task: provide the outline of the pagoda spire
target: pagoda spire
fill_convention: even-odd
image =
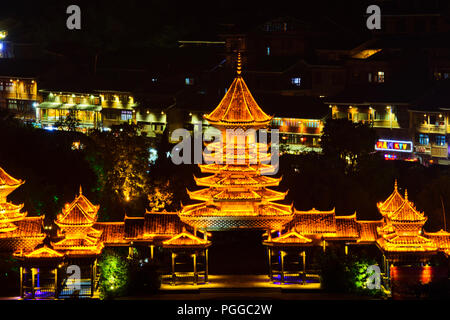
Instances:
[[[81,197],[82,193],[82,187],[80,184],[79,189],[79,194]]]
[[[406,188],[405,189],[405,197],[404,195],[405,201],[408,201],[408,192]]]
[[[179,214],[181,221],[197,229],[207,230],[219,230],[239,228],[278,229],[292,219],[292,205],[276,203],[285,199],[286,193],[273,190],[268,187],[279,186],[281,179],[264,174],[273,172],[274,165],[267,163],[271,155],[262,150],[268,150],[268,143],[260,141],[253,135],[244,132],[249,129],[257,130],[263,128],[267,128],[272,118],[263,111],[253,97],[242,76],[242,66],[241,53],[238,52],[235,78],[219,104],[212,112],[203,117],[211,125],[220,130],[223,135],[224,144],[213,142],[206,145],[208,153],[204,153],[205,160],[210,164],[199,166],[202,172],[212,173],[212,175],[198,178],[194,176],[196,184],[207,188],[188,192],[190,199],[203,202],[184,206]],[[230,137],[228,135],[229,128],[235,134]]]
[[[395,179],[394,188],[395,192],[396,191],[398,190],[397,179]]]
[[[241,54],[242,53],[238,52],[237,63],[237,69],[236,71],[238,76],[240,76],[242,71],[242,67]]]

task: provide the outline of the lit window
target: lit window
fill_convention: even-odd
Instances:
[[[427,134],[420,134],[419,137],[419,144],[424,145],[428,145],[429,143],[429,138]]]
[[[436,145],[439,146],[444,146],[446,142],[445,136],[441,135],[437,135],[436,138]]]
[[[270,48],[268,45],[266,48],[266,55],[269,56],[270,56],[271,52]]]
[[[372,82],[372,73],[368,73],[368,82]]]
[[[185,78],[185,84],[188,85],[193,85],[194,83],[194,78]]]
[[[121,120],[123,121],[127,121],[132,119],[132,111],[128,110],[122,110],[121,113]]]
[[[301,84],[301,78],[299,77],[295,77],[291,79],[291,83],[296,86],[300,86]]]
[[[378,71],[377,78],[379,79],[377,79],[379,83],[383,83],[385,79],[385,75],[383,71]]]

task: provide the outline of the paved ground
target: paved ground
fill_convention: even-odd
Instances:
[[[261,289],[294,290],[320,290],[320,285],[318,277],[313,275],[308,276],[307,284],[299,284],[295,283],[287,284],[282,284],[278,282],[273,283],[268,277],[267,275],[209,275],[209,282],[206,284],[192,285],[194,284],[178,284],[174,286],[167,284],[162,284],[161,291],[200,291],[223,289],[236,289],[237,291],[240,289]]]

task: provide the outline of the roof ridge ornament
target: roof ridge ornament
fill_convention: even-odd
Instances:
[[[395,192],[396,191],[398,190],[397,179],[395,179],[394,188]]]
[[[242,53],[238,52],[237,61],[237,69],[236,71],[238,76],[240,76],[242,72],[242,67],[241,54]]]

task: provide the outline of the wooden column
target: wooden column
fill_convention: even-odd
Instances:
[[[32,293],[32,299],[35,299],[35,268],[31,268],[32,285],[32,289],[31,287]]]
[[[58,269],[57,266],[54,270],[54,285],[55,299],[59,298],[58,297]]]
[[[91,284],[91,296],[92,298],[94,294],[95,280],[95,273],[94,269],[95,261],[91,264],[91,282],[90,280]]]
[[[269,270],[269,277],[272,282],[273,280],[272,263],[272,251],[270,247],[267,247],[268,262]]]
[[[283,283],[284,283],[284,251],[280,251],[281,259],[281,271],[280,282]]]
[[[306,253],[305,249],[302,253],[302,264],[303,272],[302,283],[304,284],[306,281]]]
[[[205,252],[205,283],[208,283],[208,275],[209,271],[208,260],[208,249],[206,249]]]
[[[323,243],[323,252],[326,252],[326,242],[324,239],[322,245]]]
[[[133,257],[133,248],[131,244],[130,243],[128,255],[128,259],[132,259]]]
[[[193,255],[193,261],[194,277],[194,285],[197,285],[198,284],[198,280],[197,263],[197,255],[196,251]]]
[[[171,285],[175,285],[175,258],[176,256],[174,252],[171,253],[172,263],[171,274],[172,276],[171,281]]]
[[[348,244],[345,244],[345,249],[344,247],[345,255],[349,255],[348,254],[349,247],[348,249]]]
[[[152,261],[154,258],[154,245],[150,245],[150,257]]]
[[[23,275],[24,269],[21,265],[20,267],[20,297],[23,298],[23,277],[24,279]]]

